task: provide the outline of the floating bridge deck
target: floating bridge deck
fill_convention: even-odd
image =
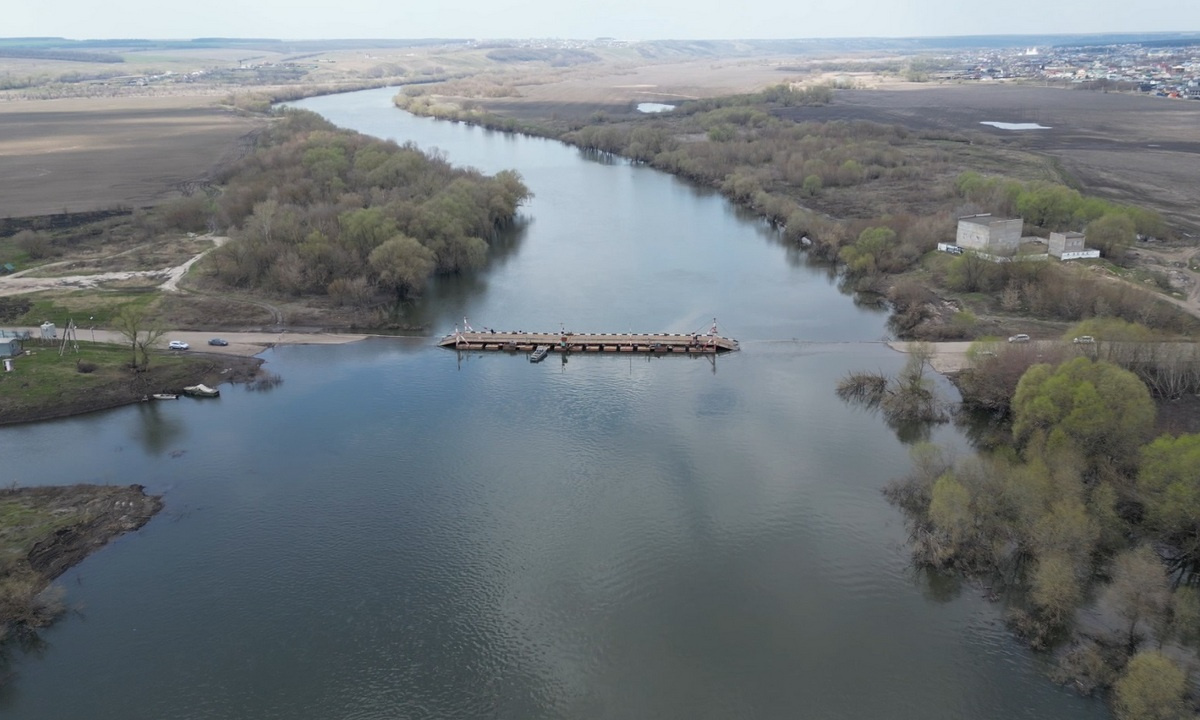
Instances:
[[[627,353],[658,354],[717,354],[739,350],[737,340],[713,334],[631,333],[538,333],[486,331],[454,332],[442,338],[437,344],[442,347],[460,350],[530,352],[539,346],[548,346],[552,352]]]

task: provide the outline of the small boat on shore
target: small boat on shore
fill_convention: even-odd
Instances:
[[[530,363],[536,363],[541,362],[547,355],[550,349],[549,345],[538,345],[530,356]]]
[[[219,390],[207,386],[203,384],[197,384],[199,385],[190,386],[183,388],[184,394],[195,397],[217,397],[219,394]]]
[[[151,397],[156,400],[173,400],[178,399],[178,395],[170,393],[154,393]]]

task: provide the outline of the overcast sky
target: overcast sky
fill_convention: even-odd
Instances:
[[[5,0],[0,17],[0,36],[59,36],[78,39],[121,38],[265,37],[291,39],[350,38],[545,38],[692,39],[928,36],[1200,30],[1200,0],[874,0],[382,0],[342,0],[317,4],[302,0]]]

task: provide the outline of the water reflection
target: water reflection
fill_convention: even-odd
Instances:
[[[168,411],[164,407],[164,403],[179,404],[181,400],[167,401],[153,400],[137,404],[137,421],[133,426],[134,440],[148,455],[161,455],[170,450],[177,450],[178,441],[185,433],[185,425],[177,416],[177,406]]]

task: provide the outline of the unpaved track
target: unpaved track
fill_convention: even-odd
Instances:
[[[203,251],[180,265],[159,270],[133,271],[114,271],[82,275],[51,277],[30,277],[28,274],[64,263],[55,263],[39,266],[0,277],[0,296],[7,296],[53,290],[94,289],[105,283],[130,280],[136,278],[162,278],[159,289],[170,292],[179,292],[178,283],[196,261],[212,250],[229,241],[228,237],[208,236],[214,243],[213,247]]]
[[[176,340],[187,342],[190,346],[189,353],[199,352],[251,356],[258,354],[270,347],[289,344],[342,344],[363,340],[371,336],[364,334],[319,333],[271,332],[244,332],[218,333],[207,331],[168,331],[157,344],[165,350],[167,343]],[[76,328],[76,340],[82,344],[94,341],[100,343],[127,344],[127,339],[118,331],[83,328]],[[226,340],[229,344],[225,346],[209,346],[208,340],[216,337]],[[39,328],[16,328],[17,331],[29,331],[33,337],[40,337]],[[63,329],[58,327],[58,338],[62,338]]]

